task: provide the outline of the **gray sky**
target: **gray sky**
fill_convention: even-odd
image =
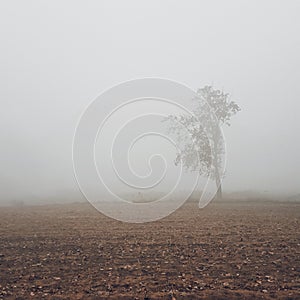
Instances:
[[[300,184],[299,100],[300,92],[300,38],[299,1],[207,1],[137,1],[2,1],[0,5],[0,34],[1,38],[0,57],[1,101],[0,134],[1,140],[0,201],[25,198],[55,196],[62,191],[78,191],[73,174],[71,154],[72,139],[79,116],[84,109],[100,92],[122,81],[142,77],[158,77],[169,78],[185,84],[194,89],[210,83],[229,92],[243,110],[232,120],[232,126],[225,131],[228,154],[226,178],[224,184],[225,190],[253,190],[298,193]]]

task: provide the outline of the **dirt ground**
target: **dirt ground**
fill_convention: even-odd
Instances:
[[[259,201],[237,202],[226,201],[221,203],[213,203],[204,209],[198,209],[196,203],[189,203],[172,215],[158,222],[138,225],[121,223],[103,216],[88,204],[55,205],[0,209],[0,299],[174,299],[300,299],[300,203],[258,202]]]

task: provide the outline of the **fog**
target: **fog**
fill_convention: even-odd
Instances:
[[[1,100],[0,135],[1,139],[0,202],[22,201],[36,203],[46,201],[75,201],[83,199],[74,176],[72,162],[72,143],[74,132],[80,116],[89,103],[105,90],[121,82],[132,79],[147,77],[167,78],[184,84],[195,90],[206,85],[212,85],[231,94],[231,98],[239,104],[241,111],[232,118],[232,126],[224,129],[227,151],[226,177],[223,182],[224,192],[255,191],[266,194],[291,195],[300,194],[300,145],[299,138],[300,122],[299,118],[300,104],[300,38],[299,1],[149,1],[137,1],[25,1],[3,1],[0,5],[0,31],[1,37],[0,58]]]

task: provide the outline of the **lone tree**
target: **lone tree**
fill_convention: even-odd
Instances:
[[[186,114],[182,115],[171,115],[166,118],[170,123],[169,132],[174,133],[178,141],[182,146],[177,155],[175,162],[175,166],[182,162],[186,170],[197,171],[202,175],[209,176],[210,174],[215,181],[217,186],[217,196],[220,200],[222,197],[221,175],[220,171],[222,163],[222,156],[225,150],[222,135],[220,129],[223,125],[230,126],[230,120],[233,115],[240,111],[240,107],[234,102],[230,100],[230,95],[210,86],[206,86],[198,89],[194,99],[195,103],[195,108],[191,115]],[[186,135],[188,130],[189,136]]]

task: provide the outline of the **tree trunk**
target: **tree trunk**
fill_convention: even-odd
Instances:
[[[216,170],[216,178],[217,194],[217,199],[220,200],[222,199],[222,187],[219,173],[217,169]]]
[[[220,175],[219,171],[218,158],[219,153],[218,152],[218,147],[220,136],[219,131],[219,127],[214,130],[213,139],[213,162],[215,174],[215,181],[217,188],[217,195],[216,193],[217,199],[221,200],[222,198],[222,188]]]

